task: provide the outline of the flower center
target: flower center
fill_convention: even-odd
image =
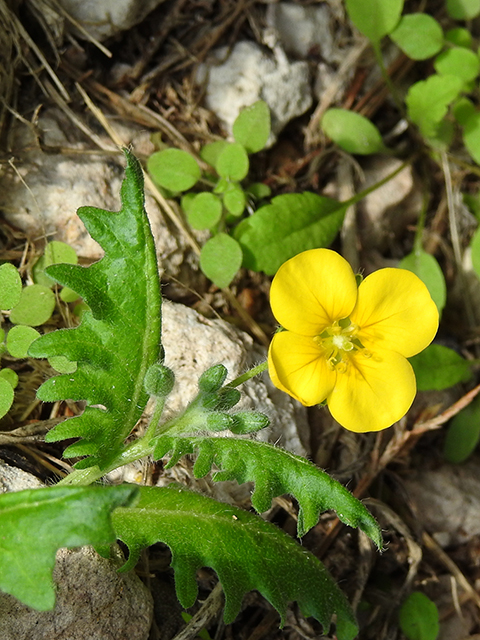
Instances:
[[[313,340],[317,344],[331,369],[336,369],[337,372],[342,373],[346,371],[352,355],[361,350],[364,357],[370,357],[371,353],[365,348],[357,337],[359,326],[351,322],[349,318],[344,318],[337,321],[334,321],[332,325],[324,330],[321,334],[314,337]]]

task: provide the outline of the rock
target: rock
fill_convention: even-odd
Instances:
[[[267,144],[273,144],[275,137],[291,119],[304,113],[313,103],[310,89],[308,65],[304,62],[289,62],[281,47],[275,47],[273,56],[266,54],[259,45],[244,40],[236,44],[228,56],[229,48],[223,47],[214,52],[215,59],[222,64],[201,65],[196,82],[206,81],[206,104],[221,120],[230,135],[232,131],[232,126],[241,109],[252,104],[260,99],[264,100],[270,108],[272,121],[272,134]]]
[[[123,555],[117,546],[113,560],[102,559],[90,546],[73,550],[61,549],[57,552],[56,564],[53,575],[54,581],[58,586],[56,604],[52,611],[40,612],[24,605],[11,596],[0,593],[0,637],[4,640],[90,640],[94,638],[104,640],[147,640],[153,616],[153,604],[151,594],[133,571],[120,574],[117,570],[124,562]]]
[[[462,465],[444,464],[435,470],[422,470],[415,472],[411,472],[405,480],[405,485],[414,506],[415,512],[419,525],[424,528],[432,535],[443,548],[452,545],[463,544],[474,536],[480,535],[480,476],[478,470],[480,461],[478,457],[473,457]]]
[[[117,569],[126,562],[119,547],[113,546],[111,561],[101,557],[90,547],[86,546],[74,550],[60,549],[57,554],[53,578],[57,586],[56,606],[52,611],[39,612],[25,605],[12,596],[0,592],[0,639],[5,640],[90,640],[94,638],[105,640],[147,640],[153,616],[153,601],[149,591],[134,572],[118,573]],[[37,488],[44,486],[36,477],[0,461],[0,492]]]
[[[58,0],[64,9],[77,21],[81,24],[90,35],[101,41],[128,29],[142,21],[148,14],[166,0],[101,0],[84,0],[80,2],[76,0]],[[79,30],[75,30],[76,35],[86,37]]]

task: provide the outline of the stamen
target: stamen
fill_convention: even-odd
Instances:
[[[364,357],[368,358],[372,357],[372,353],[366,349],[356,335],[359,330],[359,326],[353,323],[352,323],[348,317],[334,321],[331,326],[322,331],[322,333],[313,337],[313,341],[320,349],[330,369],[335,370],[339,373],[345,373],[350,363],[350,358],[357,352],[361,352]]]

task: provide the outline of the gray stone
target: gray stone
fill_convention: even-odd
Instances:
[[[267,144],[273,144],[275,137],[289,121],[305,112],[313,103],[310,89],[308,65],[304,62],[289,62],[281,47],[274,47],[274,56],[266,54],[259,45],[248,41],[242,41],[235,44],[230,54],[226,46],[213,52],[219,64],[202,65],[196,80],[200,83],[206,80],[206,104],[220,119],[230,134],[233,123],[242,108],[249,106],[260,99],[264,100],[270,108],[272,120],[272,135]]]

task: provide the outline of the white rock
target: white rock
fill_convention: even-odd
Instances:
[[[276,46],[274,56],[266,54],[261,47],[252,42],[243,41],[236,44],[229,55],[227,46],[214,51],[217,60],[225,62],[216,66],[212,64],[208,66],[202,65],[196,80],[201,83],[206,77],[206,104],[220,119],[230,134],[233,123],[241,109],[252,104],[262,98],[269,106],[272,118],[272,135],[268,144],[274,143],[276,134],[292,119],[304,113],[312,105],[308,66],[305,62],[289,62],[282,50]]]
[[[64,9],[87,30],[90,35],[99,40],[103,40],[129,28],[139,23],[154,9],[166,0],[81,0],[58,0]],[[83,35],[79,31],[77,35]]]

